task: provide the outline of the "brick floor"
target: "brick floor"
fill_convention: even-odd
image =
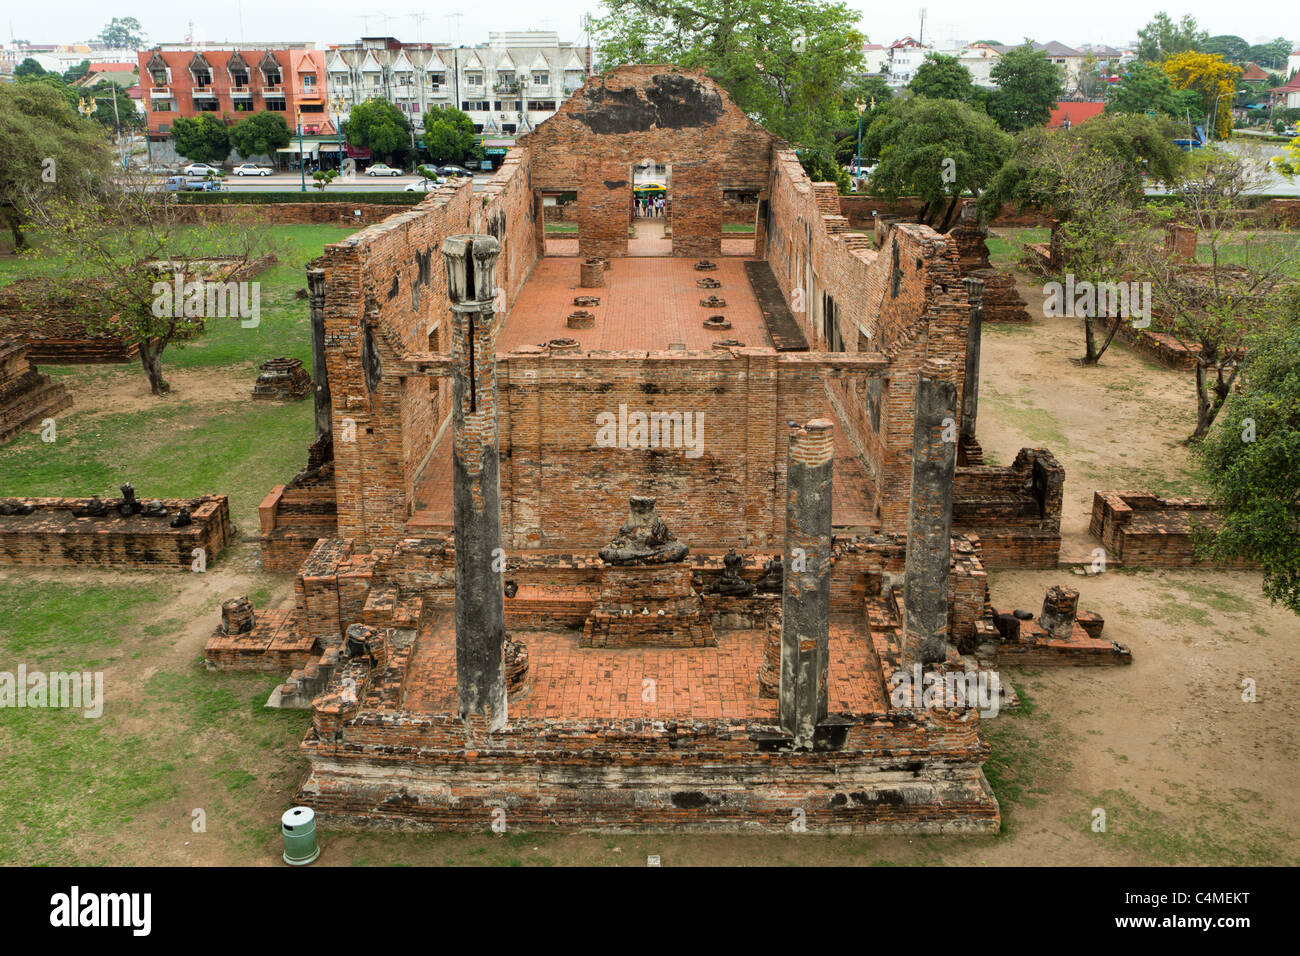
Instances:
[[[722,255],[728,257],[753,257],[755,251],[754,238],[746,238],[725,236],[721,241]],[[575,238],[546,238],[545,243],[545,257],[577,257],[579,253],[579,241]],[[635,240],[629,240],[629,255],[641,254],[633,251]],[[671,254],[656,251],[648,254],[659,255]]]
[[[720,631],[717,648],[645,649],[579,649],[577,632],[528,632],[514,635],[528,647],[530,667],[528,692],[509,701],[510,713],[517,716],[569,718],[776,718],[777,701],[758,698],[757,671],[762,658],[765,635],[757,631]],[[836,616],[830,626],[829,711],[857,713],[880,712],[887,708],[884,690],[871,675],[879,672],[865,627],[846,616]],[[441,613],[421,632],[406,675],[403,709],[414,713],[449,713],[455,711],[456,689],[454,614]],[[643,701],[645,679],[654,680],[654,701]]]
[[[548,257],[539,261],[515,302],[498,337],[499,353],[561,337],[577,338],[583,350],[662,350],[674,343],[683,343],[688,350],[710,349],[715,341],[732,338],[757,347],[770,347],[763,318],[740,259],[724,259],[712,273],[695,272],[693,259],[661,257],[647,259],[615,258],[605,274],[606,287],[586,290],[578,287],[579,262],[575,259]],[[595,328],[575,330],[566,327],[567,315],[574,310],[573,297],[584,294],[597,295],[601,305],[587,308],[597,316]],[[732,329],[716,332],[703,329],[702,320],[713,314],[725,314],[732,323]],[[701,299],[717,294],[728,302],[725,308],[712,309],[698,305]],[[706,275],[722,281],[721,289],[699,289],[695,281]]]

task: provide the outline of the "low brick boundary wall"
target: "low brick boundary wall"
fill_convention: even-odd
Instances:
[[[76,518],[70,510],[90,502],[85,498],[30,498],[4,499],[11,503],[35,505],[33,514],[0,516],[0,566],[41,567],[98,567],[103,568],[192,570],[195,549],[203,548],[208,566],[235,536],[226,495],[207,495],[191,499],[162,499],[170,514],[159,519],[136,515],[125,519],[114,511],[102,518]],[[172,528],[169,523],[182,506],[191,509],[193,523],[183,528]],[[120,499],[104,499],[112,509]]]
[[[1198,531],[1213,529],[1218,520],[1213,504],[1202,499],[1186,498],[1164,498],[1139,491],[1095,491],[1089,529],[1089,533],[1101,541],[1108,563],[1149,568],[1187,568],[1207,565],[1195,552],[1195,537]],[[1254,562],[1240,561],[1214,561],[1213,567],[1247,569],[1255,567]]]
[[[73,399],[63,384],[52,381],[49,375],[40,373],[30,359],[24,346],[14,340],[0,341],[0,445],[38,424],[43,420],[72,405]]]

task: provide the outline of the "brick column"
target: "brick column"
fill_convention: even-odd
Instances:
[[[309,294],[309,311],[311,327],[315,414],[315,437],[318,441],[332,436],[332,425],[331,396],[326,363],[324,310],[325,300],[325,273],[323,269],[308,268],[307,279]]]
[[[909,667],[916,663],[940,663],[946,658],[947,648],[953,483],[956,454],[956,387],[952,380],[953,366],[949,361],[927,359],[918,375],[912,453],[913,467],[905,569],[903,666]]]
[[[493,566],[502,555],[497,421],[496,345],[498,323],[493,308],[498,241],[490,236],[464,235],[447,238],[442,245],[452,310],[454,532],[456,608],[457,685],[460,717],[487,716],[491,731],[503,730],[508,718],[504,658],[505,635],[503,577]]]
[[[787,467],[787,495],[780,666],[779,709],[781,727],[793,735],[795,748],[811,749],[817,723],[826,717],[829,621],[832,509],[833,423],[819,418],[802,427],[792,426],[789,436]]]
[[[963,282],[970,304],[970,315],[962,396],[961,436],[974,439],[977,419],[982,327],[982,308],[984,297],[984,280],[976,278],[963,278]]]

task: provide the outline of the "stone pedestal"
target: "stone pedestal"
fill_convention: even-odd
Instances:
[[[1077,613],[1079,593],[1076,589],[1065,586],[1052,586],[1047,590],[1038,623],[1052,638],[1067,639],[1072,635]]]
[[[604,274],[605,270],[605,259],[597,257],[585,259],[580,265],[580,277],[579,286],[583,288],[597,288],[606,286]]]

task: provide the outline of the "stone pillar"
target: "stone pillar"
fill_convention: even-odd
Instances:
[[[1065,639],[1071,637],[1076,618],[1079,595],[1077,589],[1060,585],[1051,587],[1047,590],[1038,623],[1052,638]]]
[[[311,324],[315,417],[315,437],[318,442],[332,436],[331,397],[326,362],[324,312],[325,290],[325,274],[323,269],[308,268],[307,274],[310,320]]]
[[[977,278],[963,278],[963,282],[970,304],[970,316],[962,397],[961,436],[974,440],[977,419],[982,329],[982,307],[984,299],[984,280]]]
[[[1198,236],[1195,228],[1189,225],[1177,224],[1170,224],[1167,228],[1165,250],[1170,259],[1175,262],[1190,262],[1195,261]]]
[[[947,656],[952,504],[957,440],[956,407],[956,387],[952,379],[953,365],[948,361],[927,359],[918,375],[912,456],[913,466],[905,568],[903,666],[943,662]]]
[[[491,731],[504,730],[507,720],[504,601],[501,538],[496,367],[497,318],[494,312],[495,264],[500,251],[498,241],[490,236],[464,235],[447,238],[441,247],[447,269],[452,318],[454,537],[455,556],[457,683],[460,717],[488,716]]]
[[[833,423],[819,418],[802,427],[793,426],[788,436],[786,526],[780,662],[779,709],[781,727],[793,735],[795,748],[811,749],[817,723],[826,717],[829,622],[832,509]]]

